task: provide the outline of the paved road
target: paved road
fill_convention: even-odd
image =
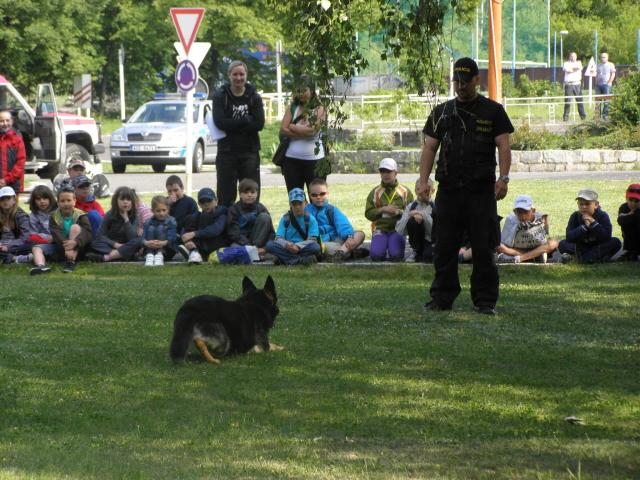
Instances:
[[[174,173],[179,175],[184,181],[185,177],[185,168],[169,167],[165,173],[136,172],[121,174],[108,174],[112,193],[116,188],[124,185],[134,187],[141,193],[151,193],[164,191],[164,181],[168,175]],[[626,181],[630,183],[640,183],[640,171],[622,171],[603,172],[557,172],[513,173],[509,176],[513,179],[521,179],[536,180],[540,179],[555,180],[576,180],[589,179]],[[359,183],[372,184],[379,182],[379,174],[331,174],[328,179],[330,183],[339,184]],[[192,176],[192,189],[196,191],[207,186],[215,188],[216,182],[216,174],[213,167],[205,167],[206,171]],[[284,180],[281,174],[271,173],[265,168],[262,175],[262,185],[266,187],[285,187]],[[399,174],[399,181],[406,183],[413,183],[417,178],[417,174]],[[27,184],[31,181],[43,181],[35,175],[27,175]],[[47,180],[45,184],[52,185]]]

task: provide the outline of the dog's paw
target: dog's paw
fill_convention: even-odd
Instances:
[[[283,350],[284,348],[283,346],[279,346],[275,344],[270,344],[270,350]]]

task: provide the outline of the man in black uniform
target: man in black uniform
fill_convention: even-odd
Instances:
[[[493,252],[500,242],[500,218],[497,214],[497,202],[507,195],[511,157],[509,134],[515,131],[502,105],[477,93],[476,88],[479,82],[478,66],[471,58],[461,58],[454,65],[454,87],[458,97],[437,106],[432,112],[424,128],[425,142],[420,161],[420,173],[421,189],[428,188],[427,182],[440,146],[435,177],[439,184],[436,200],[436,220],[437,236],[434,255],[435,277],[430,290],[431,300],[422,309],[429,311],[450,310],[461,289],[458,274],[458,253],[466,231],[469,236],[472,252],[473,269],[471,277],[471,296],[474,304],[482,314],[495,314],[499,290],[499,278]],[[496,182],[496,146],[498,150],[499,177]]]

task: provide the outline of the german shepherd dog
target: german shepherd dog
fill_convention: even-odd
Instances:
[[[275,326],[275,319],[279,313],[275,284],[269,275],[262,290],[258,290],[250,279],[245,276],[242,283],[243,295],[235,301],[229,301],[217,296],[209,295],[196,296],[186,301],[179,310],[174,321],[174,333],[170,348],[170,356],[175,363],[184,363],[192,341],[208,362],[221,363],[218,358],[230,355],[283,349],[269,342],[269,330]]]

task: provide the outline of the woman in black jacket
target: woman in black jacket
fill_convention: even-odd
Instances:
[[[227,136],[217,141],[218,151],[216,160],[217,178],[217,190],[219,205],[230,207],[235,202],[238,182],[245,178],[250,178],[260,185],[260,144],[259,133],[264,127],[265,117],[262,99],[253,85],[247,82],[248,67],[241,61],[232,61],[228,68],[229,84],[225,84],[220,90],[215,93],[213,101],[213,119],[216,126],[225,132]]]

